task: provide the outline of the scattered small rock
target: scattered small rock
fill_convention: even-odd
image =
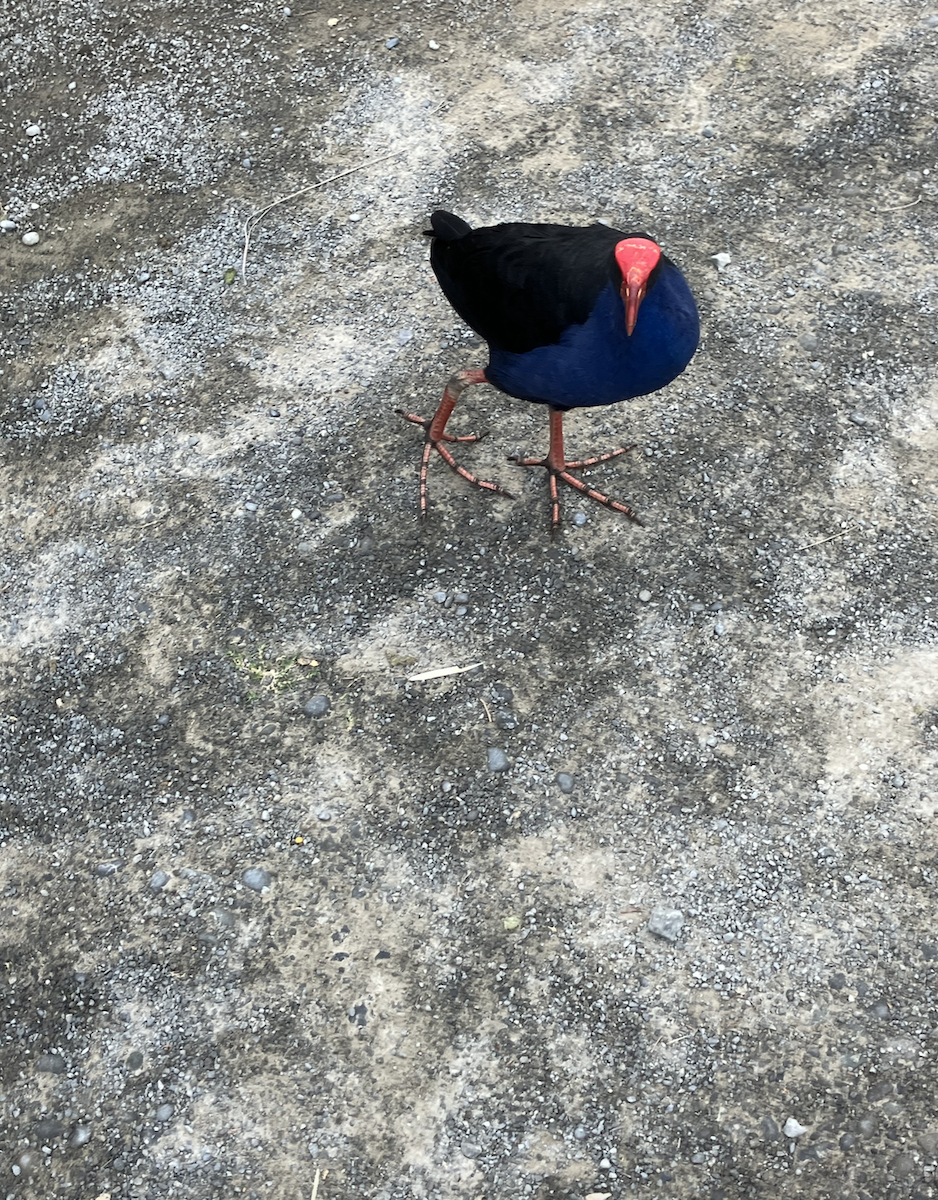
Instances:
[[[561,772],[556,775],[556,781],[560,789],[563,794],[572,794],[574,787],[574,780],[569,774]]]
[[[108,877],[115,874],[122,869],[125,864],[124,860],[120,859],[107,861],[97,863],[95,869],[95,874],[100,877]]]
[[[390,50],[395,48],[399,43],[400,39],[396,37],[392,37],[387,39],[385,43],[385,48]]]
[[[647,589],[642,589],[638,594],[638,599],[643,603],[647,603],[651,601],[652,596],[651,592]]]
[[[42,1073],[47,1073],[59,1075],[64,1073],[66,1069],[66,1064],[65,1060],[61,1055],[54,1053],[42,1053],[37,1060],[36,1067],[37,1072]]]
[[[806,351],[812,352],[816,350],[818,346],[818,339],[816,335],[809,332],[805,332],[798,337],[797,341],[799,346]]]
[[[169,1102],[161,1104],[156,1110],[155,1116],[156,1122],[164,1123],[168,1122],[174,1114],[174,1106]]]
[[[647,926],[650,932],[671,942],[676,942],[680,936],[684,922],[684,917],[681,910],[660,907],[653,910],[649,918]]]
[[[891,1160],[890,1167],[893,1174],[898,1178],[904,1178],[912,1174],[915,1169],[915,1158],[910,1152],[902,1152],[897,1155]]]
[[[504,751],[497,747],[490,747],[487,752],[487,762],[489,771],[493,773],[501,773],[507,771],[510,767],[510,761]]]
[[[789,1117],[784,1126],[783,1131],[787,1139],[795,1139],[801,1136],[807,1131],[807,1127],[803,1126],[793,1117]]]
[[[38,244],[40,240],[39,232],[31,231],[26,233],[22,236],[21,241],[24,246],[33,246]]]
[[[38,136],[41,132],[41,127],[36,124],[31,124],[25,129],[26,136],[32,138]]]
[[[304,714],[311,717],[320,717],[325,715],[331,707],[331,703],[328,697],[324,695],[314,695],[304,704],[303,709]]]
[[[254,891],[260,892],[265,888],[270,886],[272,879],[270,872],[263,868],[258,867],[245,870],[242,876],[242,880],[245,886]]]
[[[573,518],[573,522],[575,526],[580,527],[584,526],[587,522],[588,518],[584,512],[580,511],[575,514]]]
[[[477,1144],[467,1140],[462,1142],[460,1146],[460,1151],[463,1157],[470,1159],[478,1158],[482,1152],[481,1147]]]
[[[732,260],[730,254],[724,252],[720,252],[711,256],[711,260],[716,264],[718,272],[722,272],[730,263]]]

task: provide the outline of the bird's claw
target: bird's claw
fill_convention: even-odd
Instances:
[[[431,452],[435,449],[446,464],[457,474],[471,484],[510,499],[515,498],[509,491],[494,483],[479,478],[457,463],[455,459],[444,443],[473,443],[483,439],[488,433],[456,436],[442,432],[436,435],[432,432],[433,420],[398,409],[394,411],[410,422],[420,425],[426,431],[420,471],[420,489],[419,516],[421,520],[426,518],[428,509],[427,498],[427,478]]]
[[[551,502],[551,528],[554,533],[560,526],[560,504],[558,480],[562,481],[580,493],[614,511],[626,516],[629,520],[642,527],[643,523],[631,507],[609,497],[590,487],[580,479],[570,474],[570,468],[578,469],[609,461],[635,448],[634,444],[590,459],[570,462],[564,462],[562,466],[554,462],[549,458],[522,458],[513,456],[508,459],[517,465],[527,467],[542,467],[548,471]]]

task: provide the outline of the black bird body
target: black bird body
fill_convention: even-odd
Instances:
[[[680,270],[663,254],[649,277],[632,336],[627,335],[621,276],[614,248],[631,236],[598,223],[585,228],[548,224],[510,223],[474,230],[452,214],[437,212],[431,218],[434,237],[430,262],[445,295],[459,315],[489,344],[490,361],[484,372],[490,383],[511,395],[564,410],[610,404],[659,390],[685,369],[699,341],[699,320],[693,296]]]
[[[444,430],[463,388],[486,381],[509,395],[550,407],[550,448],[544,459],[514,459],[519,465],[546,467],[550,477],[553,529],[560,521],[558,480],[637,522],[633,509],[598,492],[570,473],[571,469],[601,464],[626,452],[627,447],[578,462],[565,461],[561,415],[570,408],[606,406],[659,390],[679,375],[690,362],[699,341],[699,318],[692,294],[679,268],[644,234],[626,234],[598,223],[585,228],[548,224],[507,223],[475,230],[454,214],[438,211],[432,214],[431,264],[443,292],[461,318],[488,343],[489,361],[484,370],[463,370],[452,377],[432,421],[411,413],[402,414],[426,430],[420,477],[420,513],[425,517],[427,468],[433,449],[466,480],[505,496],[504,488],[478,479],[456,463],[446,443],[478,440],[474,437],[455,438]]]

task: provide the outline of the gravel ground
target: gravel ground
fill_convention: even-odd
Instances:
[[[654,1196],[923,1200],[936,1194],[938,641],[936,637],[938,14],[911,1],[745,6],[725,0],[561,6],[464,0],[360,9],[176,0],[38,3],[0,14],[0,896],[0,1176],[0,1196],[204,1200],[217,1197],[415,1200]],[[654,235],[688,275],[702,309],[704,341],[688,372],[661,394],[566,421],[573,457],[636,440],[639,449],[588,476],[641,513],[644,529],[566,494],[563,533],[551,539],[545,479],[505,461],[546,448],[546,413],[482,387],[465,394],[453,428],[491,435],[459,451],[464,464],[515,492],[514,502],[475,491],[434,463],[429,522],[415,520],[420,433],[393,409],[431,413],[452,370],[483,365],[482,349],[437,293],[421,231],[437,205],[479,224],[512,219],[607,222]]]

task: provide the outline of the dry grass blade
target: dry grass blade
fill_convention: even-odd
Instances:
[[[476,663],[463,667],[445,667],[432,670],[408,677],[408,682],[415,682],[446,677],[460,674],[476,670],[482,667],[483,663]]]
[[[265,216],[275,208],[300,196],[328,185],[364,168],[400,155],[404,151],[395,151],[358,164],[340,173],[292,192],[272,202],[249,217],[244,224],[244,242],[241,273],[243,281],[246,277],[247,260],[250,244],[251,235]]]

